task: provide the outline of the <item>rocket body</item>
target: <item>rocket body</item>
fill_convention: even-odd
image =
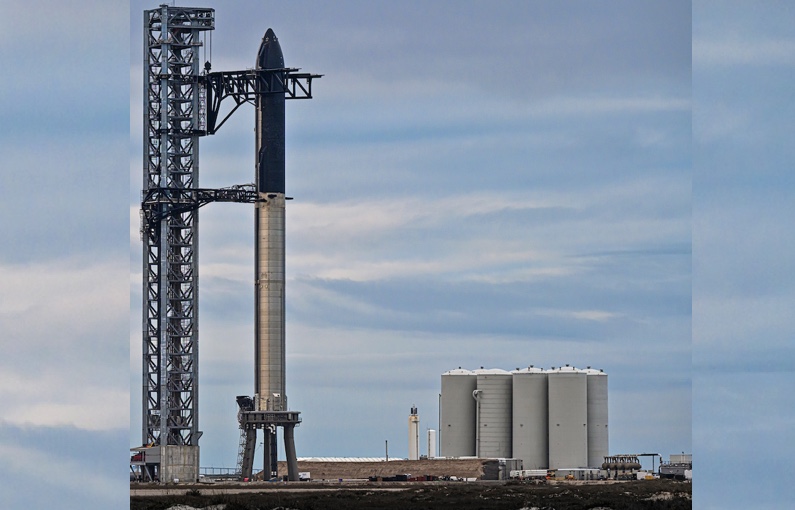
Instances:
[[[259,410],[282,411],[288,410],[285,392],[285,96],[283,87],[271,85],[271,92],[258,94],[256,100],[256,187],[262,201],[256,204],[255,231],[255,391],[259,399],[258,406]],[[268,29],[262,41],[257,58],[257,69],[284,69],[283,53],[272,29]]]

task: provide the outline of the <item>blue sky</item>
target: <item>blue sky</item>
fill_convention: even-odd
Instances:
[[[0,505],[4,508],[124,508],[127,504],[129,396],[128,368],[129,280],[129,184],[124,170],[129,141],[129,103],[128,14],[106,2],[80,2],[72,9],[55,2],[11,0],[3,4],[4,14],[0,22],[0,61],[4,77],[0,99],[0,239],[0,409]]]
[[[795,181],[790,167],[795,153],[791,141],[795,115],[792,89],[795,78],[795,38],[792,31],[795,13],[788,2],[698,2],[694,3],[693,34],[693,439],[699,471],[706,474],[695,487],[694,504],[697,508],[790,508],[795,492],[785,478],[785,461],[795,453],[791,434],[795,421],[792,332],[795,328],[791,310],[795,302],[795,270],[792,255],[795,244],[791,227]],[[733,476],[731,465],[747,473],[766,473],[761,477]]]
[[[764,497],[767,508],[784,508],[792,498],[770,467],[792,456],[785,433],[793,427],[791,366],[792,236],[787,228],[792,211],[791,143],[793,58],[792,11],[786,3],[699,2],[685,2],[608,2],[596,7],[580,2],[432,3],[321,3],[207,2],[217,8],[212,57],[215,71],[251,68],[263,32],[271,26],[280,38],[287,65],[326,75],[316,83],[315,100],[288,102],[287,124],[288,254],[288,396],[305,420],[296,435],[298,455],[380,456],[387,438],[392,456],[405,454],[407,410],[417,404],[424,429],[435,425],[439,375],[450,368],[591,365],[610,373],[610,452],[694,452],[700,479],[695,488],[698,508],[748,507],[751,490],[743,479],[725,487],[725,467],[747,458],[754,472],[772,473]],[[12,2],[0,29],[2,64],[9,76],[0,98],[2,239],[14,239],[0,246],[2,357],[0,361],[0,452],[13,460],[0,475],[4,507],[85,508],[84,493],[101,509],[126,505],[127,448],[140,442],[140,242],[137,235],[141,176],[141,23],[144,2],[118,6],[88,0],[67,11],[51,2]],[[253,213],[243,204],[213,204],[201,210],[201,391],[202,465],[234,465],[237,442],[234,395],[250,393],[253,386]],[[201,140],[203,188],[253,181],[253,111],[239,111],[217,135]],[[32,480],[25,474],[48,461],[64,467],[69,476]],[[69,475],[90,480],[75,491]],[[30,25],[49,36],[30,38]]]

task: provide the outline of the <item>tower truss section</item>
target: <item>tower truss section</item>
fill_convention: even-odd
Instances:
[[[160,221],[148,221],[142,226],[143,252],[143,445],[159,446],[197,447],[201,433],[198,428],[198,208],[174,206],[174,196],[196,196],[198,186],[199,164],[199,136],[203,134],[202,113],[206,106],[200,81],[199,52],[202,32],[214,29],[214,9],[162,5],[155,9],[144,11],[144,118],[143,193],[150,211]],[[184,465],[183,480],[195,477],[193,467],[198,471],[198,447],[192,455],[173,456],[161,448],[161,472],[166,470],[166,464]],[[180,475],[179,470],[161,474],[161,480]]]

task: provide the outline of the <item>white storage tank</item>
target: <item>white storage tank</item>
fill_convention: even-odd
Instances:
[[[427,458],[431,459],[436,457],[436,446],[437,442],[436,435],[436,430],[432,429],[427,430]]]
[[[477,407],[476,455],[481,458],[512,458],[512,373],[499,369],[481,369],[475,371],[477,378],[477,388],[475,394],[475,399]]]
[[[596,370],[589,367],[584,371],[587,376],[587,430],[588,452],[588,467],[600,467],[604,461],[604,457],[609,455],[608,422],[608,376],[601,370]]]
[[[547,371],[548,393],[549,459],[549,469],[572,468],[582,468],[588,466],[587,419],[587,375],[582,371],[568,365],[564,367],[556,368]]]
[[[441,449],[439,454],[443,457],[473,457],[477,454],[475,450],[476,434],[476,403],[473,397],[473,393],[477,387],[477,377],[474,372],[460,368],[443,373],[441,377],[441,390],[440,417],[441,427],[439,440]]]
[[[522,459],[524,470],[546,469],[549,467],[548,428],[548,395],[547,374],[540,368],[531,366],[523,369],[518,369],[512,372],[513,381],[512,386],[512,458]]]

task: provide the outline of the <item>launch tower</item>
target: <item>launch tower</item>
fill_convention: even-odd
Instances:
[[[199,54],[203,45],[202,34],[214,29],[214,9],[163,5],[144,12],[144,137],[141,235],[143,242],[143,339],[142,446],[134,459],[142,468],[144,479],[197,481],[199,467],[198,360],[199,335],[198,324],[198,208],[213,201],[255,203],[259,210],[281,210],[281,267],[280,310],[263,309],[258,291],[256,316],[258,325],[262,316],[277,317],[280,323],[278,363],[262,368],[257,340],[257,391],[262,394],[260,378],[272,379],[271,373],[280,384],[267,387],[270,395],[278,394],[281,400],[261,406],[258,398],[239,413],[241,432],[250,440],[246,447],[253,454],[257,428],[267,430],[266,467],[276,465],[275,426],[284,426],[288,460],[292,457],[290,478],[298,479],[292,428],[300,421],[299,413],[287,411],[284,389],[284,304],[283,281],[284,255],[284,99],[310,99],[313,75],[267,61],[252,71],[210,72],[209,61],[201,72]],[[219,189],[199,189],[199,137],[212,134],[244,103],[257,104],[258,133],[261,117],[281,118],[281,141],[268,139],[268,149],[281,154],[281,192],[253,184]],[[264,226],[258,219],[258,241],[275,226],[268,218]],[[219,123],[222,101],[231,98],[235,105]],[[257,275],[257,288],[272,288],[271,283]],[[253,456],[248,459],[249,477]],[[262,157],[258,157],[257,168],[261,168]]]

